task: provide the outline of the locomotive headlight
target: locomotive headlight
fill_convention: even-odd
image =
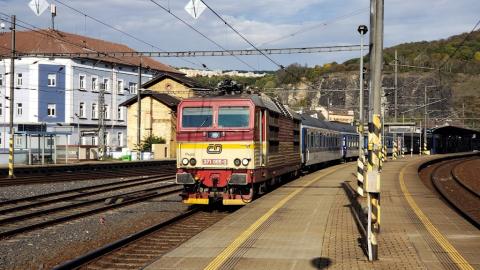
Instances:
[[[249,163],[250,159],[245,158],[242,160],[242,164],[245,166],[247,166]]]
[[[197,162],[195,158],[191,158],[190,161],[189,160],[191,166],[195,166]]]
[[[242,162],[241,161],[241,160],[237,158],[235,159],[234,160],[234,165],[236,166],[240,166]]]
[[[184,158],[182,161],[182,164],[186,166],[186,164],[187,166],[189,162],[188,158]]]

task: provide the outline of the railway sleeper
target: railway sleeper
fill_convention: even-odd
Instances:
[[[153,191],[151,192],[141,192],[138,194],[122,195],[116,196],[109,198],[105,199],[105,202],[103,202],[107,205],[114,204],[118,204],[136,199],[153,195],[157,194],[157,192]]]

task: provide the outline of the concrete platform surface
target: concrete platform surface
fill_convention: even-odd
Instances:
[[[425,214],[434,222],[438,222],[440,231],[467,260],[465,267],[479,268],[480,235],[477,229],[465,221],[422,185],[415,171],[418,165],[432,157],[413,157],[385,163],[382,175],[382,226],[379,238],[379,252],[380,260],[373,262],[368,261],[361,246],[362,240],[361,235],[353,217],[349,199],[341,185],[345,181],[350,181],[354,187],[356,181],[353,174],[356,170],[356,163],[341,164],[307,175],[284,185],[235,212],[170,252],[146,268],[151,270],[182,269],[188,270],[207,269],[340,269],[465,269],[456,264],[435,240],[411,208],[400,186],[399,175],[402,168],[406,168],[403,173],[405,185],[420,207],[425,207]]]

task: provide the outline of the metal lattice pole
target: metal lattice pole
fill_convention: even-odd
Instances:
[[[9,113],[10,111],[9,120],[9,151],[8,178],[15,178],[14,171],[14,122],[14,78],[15,68],[16,46],[16,38],[15,34],[16,30],[16,16],[12,14],[11,19],[11,53],[10,76],[10,80]]]

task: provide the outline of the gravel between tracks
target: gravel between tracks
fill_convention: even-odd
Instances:
[[[78,188],[92,186],[100,184],[118,182],[125,181],[136,177],[127,177],[123,178],[99,179],[76,181],[66,181],[56,182],[41,184],[33,184],[13,186],[5,186],[0,188],[0,202],[4,201],[32,196],[45,194],[53,192],[62,191]]]
[[[458,180],[460,181],[471,190],[477,193],[478,194],[480,194],[480,159],[475,159],[473,160],[467,161],[463,163],[458,165],[456,169],[455,167],[455,172],[459,178]]]
[[[177,194],[164,198],[158,198],[145,202],[128,206],[47,228],[5,239],[0,241],[0,269],[49,269],[62,262],[73,258],[92,250],[165,220],[187,210],[187,206],[180,203],[180,198]],[[2,196],[9,193],[8,199],[34,195],[100,183],[98,180],[76,182],[61,183],[26,186],[8,187],[9,191],[2,190]],[[107,182],[103,179],[101,183]]]

